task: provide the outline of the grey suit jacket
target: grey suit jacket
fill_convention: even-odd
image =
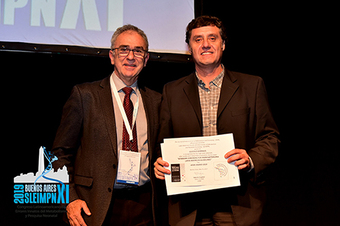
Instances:
[[[278,155],[279,133],[268,104],[267,96],[263,80],[259,77],[230,71],[226,69],[222,85],[217,116],[217,134],[234,133],[235,148],[246,149],[254,164],[254,170],[250,173],[240,171],[241,186],[236,188],[226,189],[222,189],[210,192],[205,192],[174,196],[170,198],[169,215],[171,226],[179,222],[184,220],[186,225],[194,225],[195,215],[195,210],[204,196],[207,200],[216,198],[211,208],[217,205],[223,206],[224,202],[231,204],[234,217],[238,225],[259,225],[265,198],[263,185],[265,172],[268,166],[274,162],[277,155]],[[188,76],[171,83],[165,85],[163,92],[163,101],[161,107],[161,115],[160,142],[163,138],[172,137],[179,137],[202,136],[202,117],[196,76],[194,73]]]
[[[59,160],[54,163],[54,168],[59,168],[66,164],[70,177],[70,202],[79,199],[85,200],[92,214],[91,216],[83,215],[88,226],[98,226],[102,224],[110,205],[117,168],[117,143],[114,112],[109,77],[99,81],[77,85],[73,88],[72,92],[63,109],[62,119],[56,135],[52,150]],[[150,171],[150,175],[152,187],[154,188],[154,176],[151,158],[153,154],[159,127],[159,110],[161,99],[160,94],[147,88],[140,88],[140,92],[142,96],[147,118]]]

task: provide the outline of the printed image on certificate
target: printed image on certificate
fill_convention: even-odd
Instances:
[[[171,171],[170,175],[165,174],[165,181],[168,195],[172,195],[195,192],[207,190],[240,186],[239,173],[237,167],[227,161],[224,157],[226,153],[234,148],[233,134],[226,134],[222,135],[203,137],[177,138],[164,139],[164,143],[161,144],[162,158],[169,163],[169,167],[166,167]]]

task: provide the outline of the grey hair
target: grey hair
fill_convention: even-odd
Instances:
[[[126,31],[134,31],[138,33],[138,34],[142,36],[142,37],[145,41],[147,47],[146,51],[148,51],[149,44],[148,41],[147,37],[143,30],[142,30],[135,26],[130,24],[128,24],[118,28],[117,29],[112,36],[111,41],[111,49],[113,49],[116,40],[119,35]]]

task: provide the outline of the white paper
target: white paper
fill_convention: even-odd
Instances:
[[[141,153],[137,152],[120,150],[118,166],[117,183],[121,183],[134,185],[138,185],[139,183],[140,165]]]
[[[164,139],[164,143],[161,144],[161,148],[163,160],[169,163],[168,169],[172,172],[170,175],[166,174],[165,179],[168,195],[188,193],[229,187],[240,186],[239,173],[237,167],[228,163],[224,156],[230,150],[234,149],[233,134],[225,134],[221,135],[204,137],[175,138]]]

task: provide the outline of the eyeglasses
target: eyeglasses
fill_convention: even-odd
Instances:
[[[132,51],[134,56],[138,58],[144,58],[147,51],[144,51],[146,50],[140,48],[138,49],[131,49],[127,47],[123,46],[116,48],[111,49],[114,50],[116,50],[117,48],[119,57],[127,57],[130,53],[130,51]]]

